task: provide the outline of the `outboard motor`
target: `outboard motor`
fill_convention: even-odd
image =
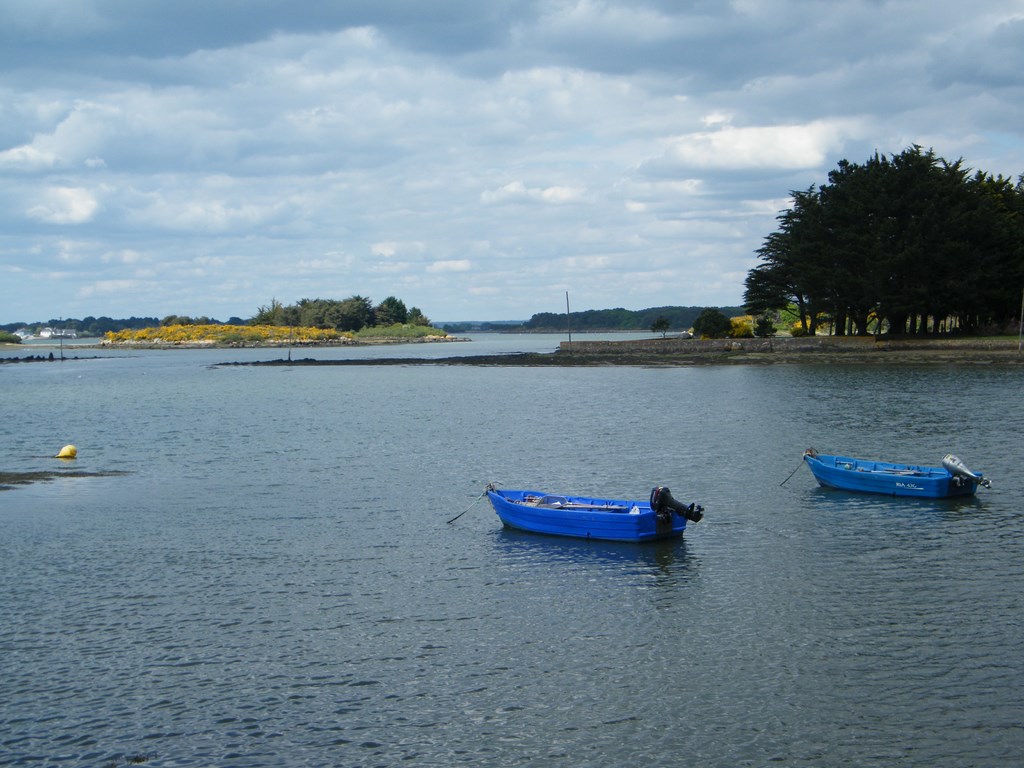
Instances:
[[[699,505],[692,503],[686,506],[673,498],[668,487],[659,486],[652,490],[650,503],[653,510],[660,516],[666,515],[669,511],[673,511],[687,520],[696,523],[703,519],[703,508]]]
[[[947,454],[942,460],[942,466],[955,477],[953,479],[964,479],[975,482],[983,487],[987,488],[991,487],[991,481],[985,479],[980,475],[975,473],[966,466],[959,458],[952,454]]]

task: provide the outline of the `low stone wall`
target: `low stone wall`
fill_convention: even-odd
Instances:
[[[560,341],[559,351],[583,354],[710,354],[720,352],[774,352],[783,353],[822,352],[835,353],[852,352],[859,353],[892,350],[1005,350],[1017,347],[1017,341],[1008,339],[934,338],[893,338],[866,336],[816,336],[812,337],[785,337],[769,339],[750,338],[742,339],[703,339],[657,338],[637,340],[577,341]]]

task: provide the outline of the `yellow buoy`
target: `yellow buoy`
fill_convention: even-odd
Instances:
[[[64,446],[57,455],[56,458],[67,459],[74,459],[77,455],[77,449],[75,445],[68,444]]]

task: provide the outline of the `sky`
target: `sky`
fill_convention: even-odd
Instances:
[[[792,192],[822,183],[842,159],[858,163],[917,145],[971,168],[1016,179],[1024,172],[1024,0],[609,0],[0,0],[0,324],[65,318],[181,315],[248,318],[273,301],[396,297],[434,321],[523,320],[542,312],[591,309],[741,305],[745,277]]]

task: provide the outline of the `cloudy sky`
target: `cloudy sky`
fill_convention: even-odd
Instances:
[[[67,317],[187,314],[247,318],[272,300],[396,296],[436,321],[526,319],[536,312],[564,312],[566,291],[574,309],[739,305],[745,276],[791,191],[822,182],[842,158],[861,163],[876,151],[889,156],[916,143],[970,167],[1015,178],[1024,172],[1024,0],[479,0],[0,0],[0,323]]]

